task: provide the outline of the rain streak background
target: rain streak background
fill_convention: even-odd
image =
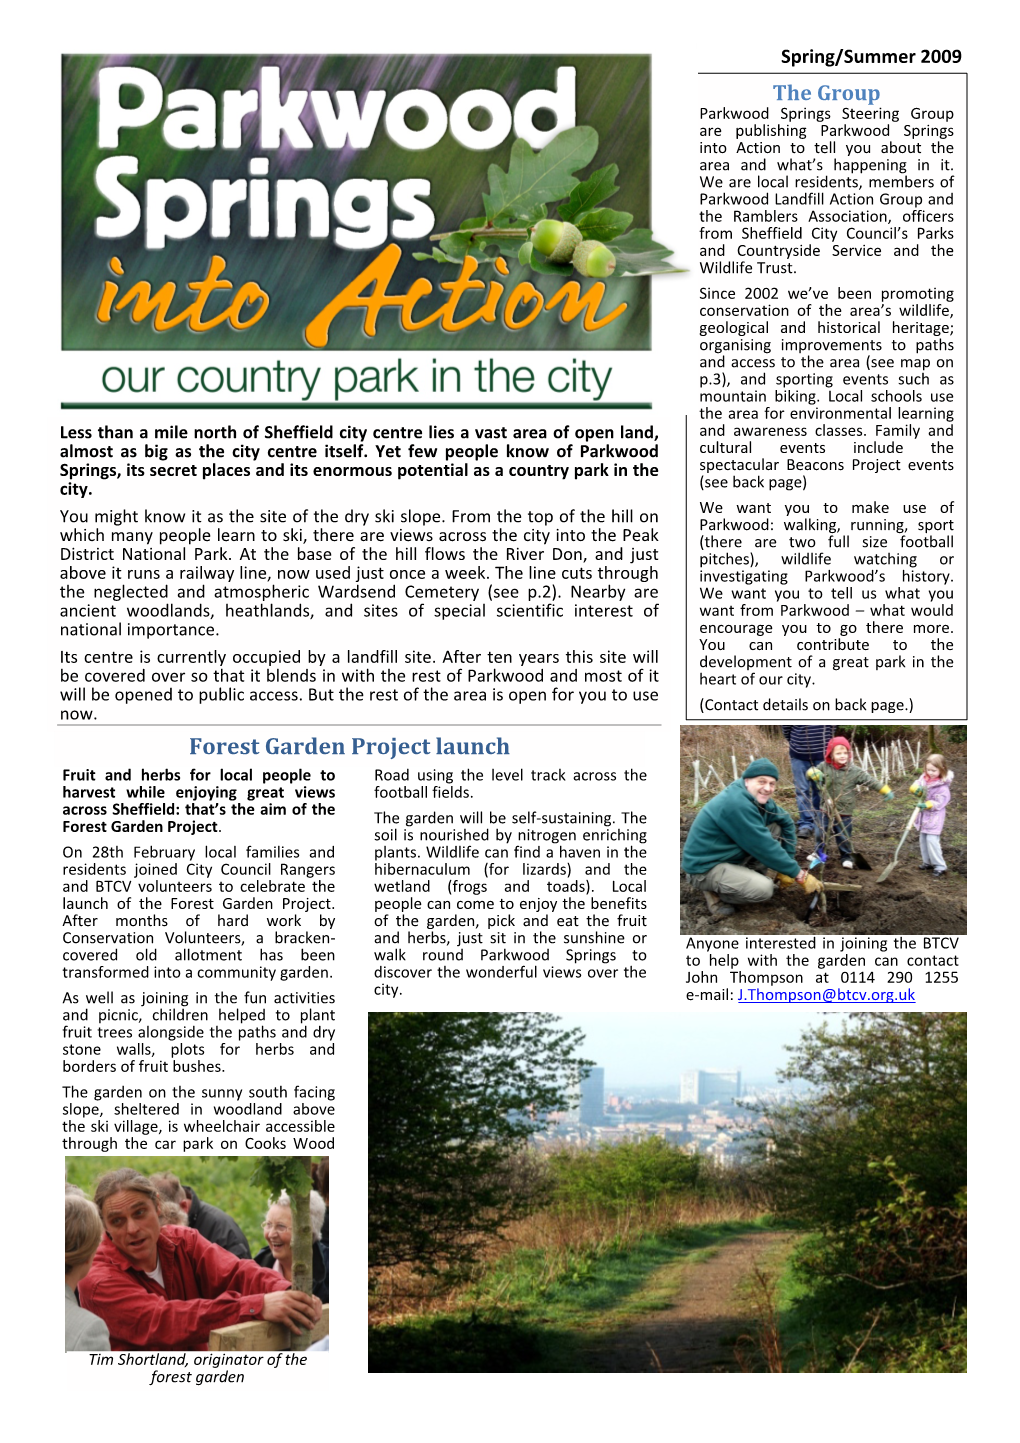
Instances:
[[[429,178],[436,231],[454,230],[464,218],[481,214],[488,164],[507,166],[514,135],[489,151],[466,150],[448,132],[434,148],[410,152],[391,142],[381,122],[368,149],[325,149],[308,101],[301,115],[315,146],[298,152],[284,140],[277,150],[260,150],[258,114],[244,118],[240,150],[176,150],[162,139],[162,116],[144,128],[122,130],[118,149],[100,151],[97,142],[97,75],[103,65],[136,65],[156,73],[165,92],[196,87],[218,97],[225,89],[256,90],[262,65],[280,66],[282,97],[292,89],[354,90],[361,104],[367,91],[431,90],[449,107],[462,92],[478,88],[496,90],[512,107],[525,91],[554,88],[557,67],[576,67],[576,124],[593,126],[599,134],[599,151],[582,175],[614,161],[620,168],[612,207],[634,213],[634,226],[653,226],[650,202],[650,64],[648,56],[182,56],[66,56],[63,65],[63,349],[194,349],[198,338],[185,324],[156,336],[151,319],[136,324],[122,311],[103,325],[95,317],[111,255],[125,267],[121,291],[145,278],[155,291],[168,280],[178,285],[171,316],[190,302],[187,282],[202,280],[215,253],[226,257],[225,277],[236,286],[255,280],[271,297],[266,315],[251,330],[235,331],[226,323],[201,335],[203,350],[310,349],[302,337],[303,328],[381,249],[346,251],[329,238],[308,239],[305,205],[298,208],[298,235],[292,239],[250,239],[244,206],[233,212],[234,236],[212,241],[205,226],[189,239],[146,251],[143,220],[132,234],[115,240],[96,237],[95,220],[116,210],[94,186],[98,161],[113,154],[138,156],[138,175],[120,178],[141,199],[145,179],[187,177],[207,190],[212,179],[248,178],[251,158],[268,155],[270,180],[317,177],[331,194],[348,178],[387,179],[391,186],[410,175]],[[384,308],[374,340],[362,332],[363,309],[349,311],[331,329],[329,350],[472,350],[649,349],[650,342],[649,279],[612,278],[599,311],[604,314],[624,300],[629,309],[608,327],[590,334],[549,312],[522,330],[510,331],[501,322],[479,323],[451,336],[435,324],[414,333],[402,330],[398,308]],[[440,282],[456,278],[457,267],[412,260],[412,251],[432,248],[426,240],[399,242],[404,256],[388,292],[402,293],[418,275],[429,279],[441,304]],[[538,275],[511,262],[507,287],[527,278],[549,298],[562,283],[559,277]],[[552,124],[549,112],[538,111],[537,125]],[[424,119],[421,112],[410,111],[408,125]],[[477,276],[500,279],[488,265]],[[136,104],[137,92],[125,92],[125,101]],[[271,189],[271,232],[276,228]],[[206,313],[218,313],[214,297]]]

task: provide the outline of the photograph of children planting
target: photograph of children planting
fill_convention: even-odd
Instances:
[[[682,870],[681,902],[685,927],[692,932],[805,932],[819,929],[857,934],[959,934],[966,931],[966,727],[845,727],[835,723],[765,727],[727,726],[687,728],[681,739]]]

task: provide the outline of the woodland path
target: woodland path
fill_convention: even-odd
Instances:
[[[748,1234],[720,1246],[703,1262],[670,1264],[657,1275],[660,1283],[669,1270],[676,1270],[678,1291],[673,1303],[590,1345],[583,1371],[615,1372],[740,1372],[735,1355],[735,1339],[754,1330],[755,1307],[747,1285],[757,1265],[770,1274],[777,1273],[798,1239],[788,1231],[764,1231]]]

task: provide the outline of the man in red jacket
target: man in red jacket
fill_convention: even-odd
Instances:
[[[296,1334],[318,1322],[322,1305],[316,1298],[290,1290],[286,1280],[251,1261],[239,1259],[189,1228],[160,1225],[157,1190],[148,1178],[129,1167],[104,1175],[97,1183],[94,1199],[106,1232],[88,1275],[78,1285],[82,1306],[107,1322],[112,1349],[203,1350],[211,1330],[256,1318],[280,1322]]]

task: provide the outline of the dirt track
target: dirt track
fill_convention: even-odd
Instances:
[[[649,1315],[625,1329],[591,1344],[584,1371],[713,1373],[739,1371],[734,1350],[734,1340],[754,1327],[753,1303],[740,1286],[752,1273],[755,1266],[768,1264],[768,1271],[775,1272],[796,1240],[789,1232],[756,1232],[723,1245],[707,1262],[677,1264],[678,1295],[672,1305]]]

